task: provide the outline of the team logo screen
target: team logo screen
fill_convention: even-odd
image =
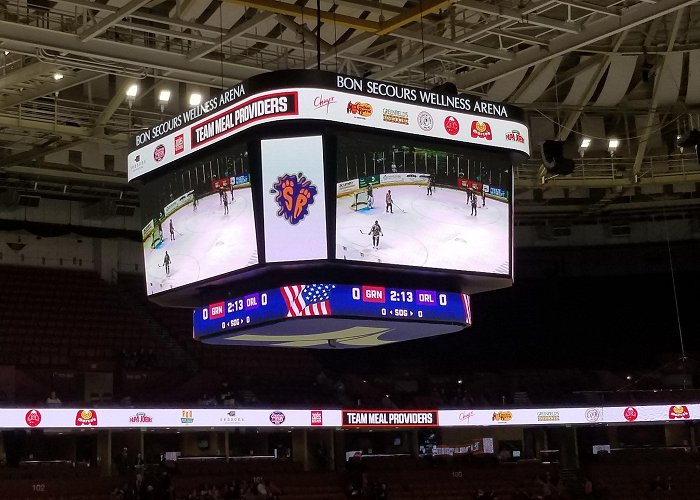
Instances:
[[[295,225],[304,219],[308,213],[309,207],[312,204],[317,193],[317,187],[304,177],[302,173],[297,174],[286,174],[278,179],[273,186],[271,193],[276,195],[275,200],[279,206],[277,215],[286,219],[290,224]]]
[[[250,101],[211,118],[191,128],[191,143],[194,148],[219,137],[224,136],[237,129],[250,123],[263,119],[281,116],[298,114],[298,92],[286,92],[270,95],[260,96]]]

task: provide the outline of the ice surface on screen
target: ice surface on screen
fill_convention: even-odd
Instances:
[[[145,183],[141,195],[143,226],[142,232],[147,291],[148,295],[162,292],[244,268],[258,263],[256,238],[247,154],[243,146],[226,148],[199,160],[190,162]]]
[[[336,258],[349,260],[504,275],[510,274],[511,236],[511,168],[506,159],[470,150],[356,134],[339,137],[337,164],[338,173],[337,198]]]

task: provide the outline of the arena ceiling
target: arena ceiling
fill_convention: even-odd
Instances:
[[[643,212],[662,205],[689,215],[695,211],[700,170],[695,152],[677,148],[677,137],[700,125],[700,0],[320,0],[321,69],[427,87],[453,82],[459,91],[517,104],[528,110],[533,130],[533,160],[516,169],[516,213],[524,219],[597,215],[612,210]],[[47,154],[93,146],[104,151],[126,151],[129,135],[185,108],[191,92],[213,93],[259,73],[280,69],[317,67],[317,4],[312,0],[61,0],[0,0],[0,188],[38,182],[55,196],[132,196],[125,184],[125,166],[46,161]],[[573,175],[550,177],[540,163],[538,141],[555,138],[566,141],[578,167]],[[139,94],[129,104],[124,92],[133,81],[139,82]],[[157,96],[164,87],[172,91],[171,101],[161,107]],[[621,140],[618,149],[609,151],[609,138]],[[580,149],[582,138],[592,139],[589,148]]]

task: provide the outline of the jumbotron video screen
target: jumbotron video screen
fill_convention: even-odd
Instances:
[[[216,153],[181,164],[144,184],[141,195],[143,226],[142,233],[147,291],[149,295],[166,291],[258,264],[257,246],[248,157],[245,145],[238,144],[216,149]]]
[[[481,155],[467,148],[360,133],[338,134],[337,166],[336,259],[501,275],[509,275],[511,268],[511,205],[512,182],[510,162],[496,155]]]

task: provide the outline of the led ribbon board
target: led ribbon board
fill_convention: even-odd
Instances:
[[[468,295],[430,290],[414,290],[361,285],[323,284],[302,284],[285,286],[212,304],[194,311],[194,337],[209,343],[223,344],[270,345],[296,347],[364,347],[461,330],[472,322]],[[394,328],[401,323],[400,335]],[[276,323],[287,319],[294,319],[283,323]]]
[[[261,124],[299,120],[315,120],[408,134],[432,140],[436,139],[529,155],[529,133],[520,109],[503,104],[483,101],[476,97],[439,94],[427,90],[318,71],[289,71],[275,78],[262,76],[253,78],[166,121],[136,135],[133,150],[128,156],[128,175],[129,181],[201,150],[210,145]]]

